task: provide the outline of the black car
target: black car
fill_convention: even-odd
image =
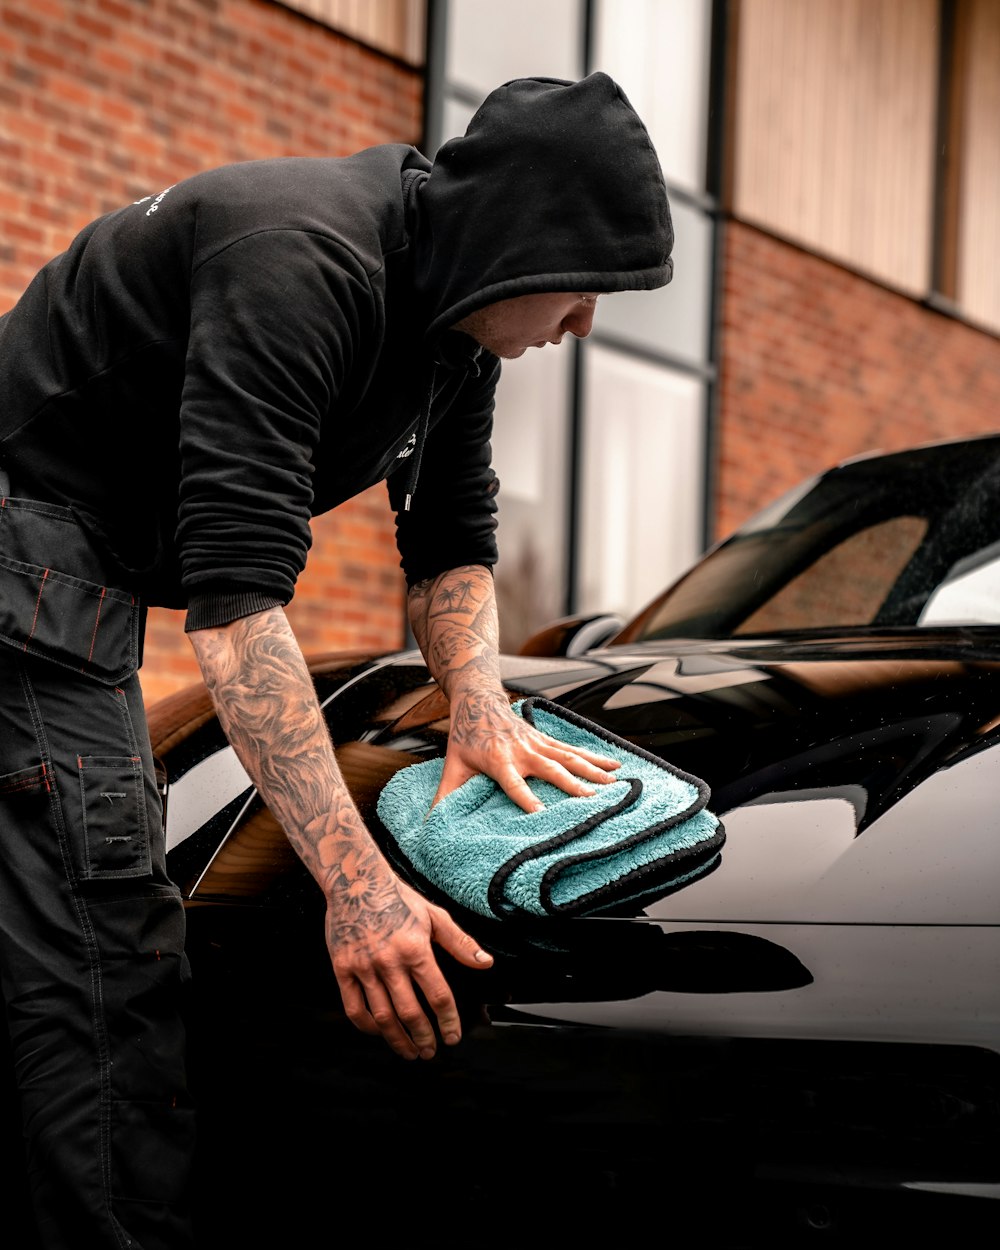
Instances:
[[[465,1038],[429,1063],[407,1064],[345,1021],[322,938],[322,899],[227,745],[201,687],[170,697],[150,711],[154,745],[165,783],[169,864],[189,904],[191,1080],[202,1114],[199,1186],[206,1245],[311,1244],[355,1226],[380,1247],[413,1237],[444,1245],[638,1245],[647,1238],[687,1245],[865,1244],[888,1235],[941,1234],[962,1246],[1000,1211],[1000,436],[988,436],[854,458],[804,484],[722,542],[629,623],[599,618],[559,621],[502,662],[510,697],[543,697],[707,782],[727,836],[716,868],[684,887],[592,915],[507,921],[452,911],[497,957],[490,972],[468,972],[442,959],[464,1007]],[[449,707],[417,654],[314,656],[310,666],[347,783],[376,836],[392,849],[375,808],[381,789],[400,767],[444,753]]]

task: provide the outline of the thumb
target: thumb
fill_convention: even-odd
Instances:
[[[463,764],[452,753],[445,756],[444,766],[437,790],[431,803],[431,807],[447,795],[457,789],[466,781],[474,775],[474,770]]]
[[[463,930],[445,910],[436,907],[433,912],[432,939],[451,955],[466,966],[487,969],[494,963],[493,956],[481,947],[477,940]]]

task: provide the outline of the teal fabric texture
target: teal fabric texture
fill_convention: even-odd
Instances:
[[[718,865],[726,834],[721,823],[706,807],[711,796],[707,784],[576,714],[541,697],[531,697],[513,704],[515,712],[548,736],[620,760],[615,782],[596,786],[593,796],[574,797],[535,777],[527,782],[546,807],[537,813],[525,813],[489,778],[479,773],[431,808],[443,769],[441,757],[402,767],[384,786],[377,803],[377,813],[391,841],[391,857],[403,863],[430,894],[488,918],[565,916],[601,912],[634,900],[650,900],[704,876]]]

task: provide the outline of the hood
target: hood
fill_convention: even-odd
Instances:
[[[597,293],[658,288],[671,281],[673,230],[662,170],[645,127],[619,86],[607,74],[596,72],[576,82],[550,78],[521,78],[506,83],[487,96],[463,135],[443,144],[418,192],[419,220],[416,244],[416,286],[427,310],[428,338],[435,338],[461,318],[488,304],[519,295],[577,290]]]
[[[574,658],[504,656],[503,683],[517,697],[546,697],[709,785],[709,809],[723,821],[727,837],[717,870],[673,893],[622,908],[619,914],[673,922],[958,926],[997,924],[1000,857],[996,812],[996,779],[1000,765],[1000,660],[959,654],[943,637],[927,638],[910,631],[862,649],[851,639],[816,641],[811,648],[697,641],[605,647]],[[335,737],[339,764],[362,817],[377,838],[384,838],[377,810],[378,795],[399,767],[445,754],[449,703],[415,651],[380,658],[316,657],[310,666]],[[259,894],[295,856],[276,824],[273,854],[247,857],[240,837],[200,880],[205,864],[246,798],[248,783],[200,687],[201,710],[196,716],[184,695],[164,702],[150,716],[152,740],[172,779],[168,839],[176,881],[199,881],[197,890],[228,894],[254,880]]]

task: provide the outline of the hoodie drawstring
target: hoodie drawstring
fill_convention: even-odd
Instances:
[[[415,492],[419,476],[423,452],[429,428],[430,418],[434,397],[434,390],[436,378],[436,362],[432,367],[426,399],[421,412],[416,433],[414,450],[409,459],[405,491],[404,511],[409,511],[412,497]]]

